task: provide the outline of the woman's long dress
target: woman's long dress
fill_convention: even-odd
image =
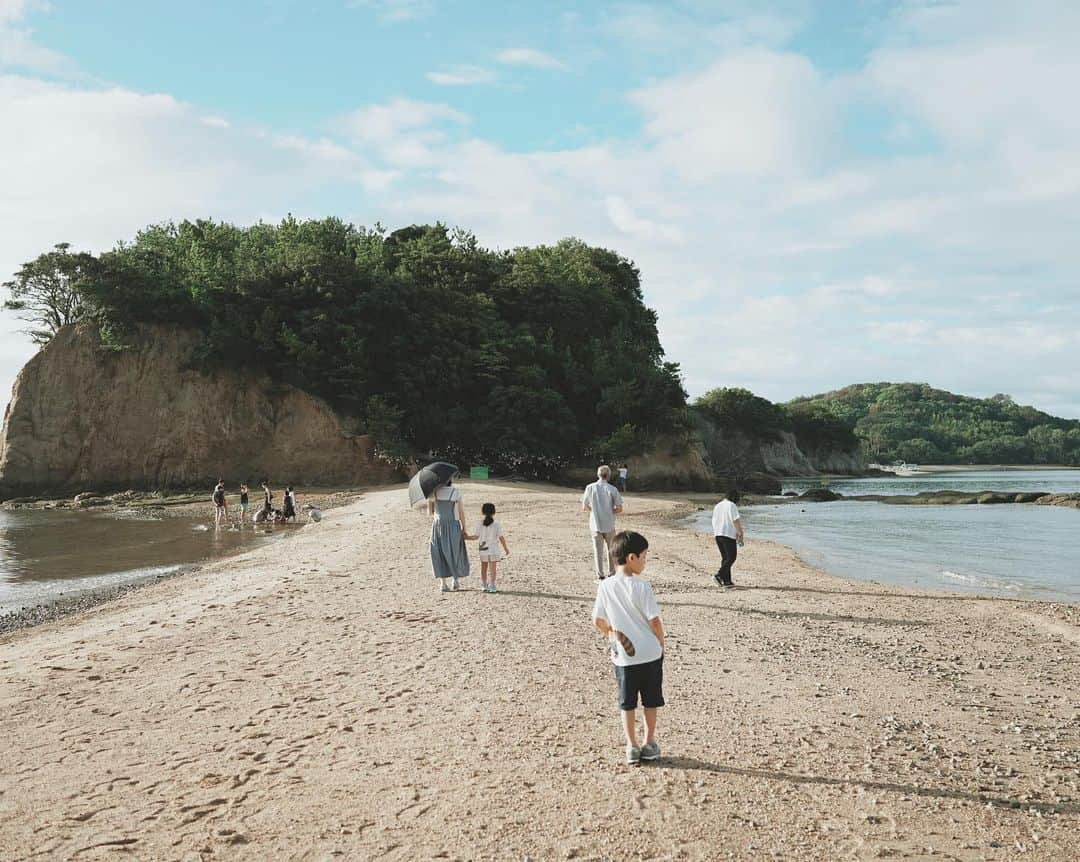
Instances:
[[[435,578],[466,577],[469,573],[469,563],[465,544],[460,525],[455,512],[457,505],[457,499],[443,500],[435,498],[435,513],[431,531],[430,548],[433,574]]]

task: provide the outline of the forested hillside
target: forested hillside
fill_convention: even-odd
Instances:
[[[1018,405],[1006,394],[984,399],[963,396],[915,383],[875,383],[854,385],[832,392],[793,400],[785,406],[790,410],[826,411],[853,428],[868,459],[885,463],[899,459],[919,463],[957,463],[1080,464],[1080,421],[1055,417],[1029,406]]]
[[[741,389],[715,389],[689,411],[678,365],[665,361],[654,312],[644,304],[638,269],[621,255],[570,238],[554,245],[500,250],[483,249],[472,234],[437,224],[390,231],[353,226],[335,218],[302,221],[290,217],[277,224],[233,225],[204,220],[152,226],[100,256],[73,252],[63,243],[25,264],[9,283],[5,307],[23,317],[35,342],[46,345],[61,328],[84,320],[94,325],[105,347],[120,352],[132,346],[141,324],[162,325],[201,333],[189,365],[205,372],[228,368],[287,383],[325,399],[350,430],[371,434],[383,459],[398,463],[430,455],[538,476],[553,476],[574,462],[623,459],[648,452],[662,435],[684,450],[698,432],[711,455],[709,467],[726,478],[757,469],[741,453],[743,448],[793,435],[808,454],[855,450],[851,423],[818,404],[774,405]]]
[[[47,342],[60,325],[82,319],[95,320],[107,345],[121,350],[134,324],[153,323],[196,329],[204,337],[192,364],[205,369],[228,366],[285,381],[326,399],[340,413],[374,435],[388,458],[425,452],[532,473],[548,473],[566,461],[595,451],[627,456],[685,421],[685,398],[677,365],[664,362],[654,312],[644,306],[637,268],[616,253],[567,239],[555,245],[495,251],[480,247],[473,235],[438,225],[409,227],[393,232],[355,227],[333,218],[305,221],[289,218],[280,223],[240,227],[208,221],[153,226],[101,256],[73,254],[63,245],[27,264],[11,283],[8,307],[23,314],[40,344]]]

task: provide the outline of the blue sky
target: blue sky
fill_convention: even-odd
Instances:
[[[940,0],[573,2],[468,2],[460,0],[239,0],[177,4],[127,0],[0,0],[0,189],[0,277],[59,240],[98,252],[152,221],[209,216],[238,222],[330,214],[391,227],[436,219],[471,228],[485,244],[502,247],[555,241],[569,234],[616,249],[638,262],[670,358],[681,363],[691,395],[719,385],[741,385],[777,400],[868,380],[915,380],[978,396],[1002,392],[1062,415],[1080,417],[1080,389],[1071,372],[1080,359],[1080,315],[1073,300],[1080,271],[1080,118],[1068,97],[1080,84],[1080,62],[1071,37],[1080,30],[1080,5],[1066,1]],[[0,401],[32,349],[9,316],[0,321]]]

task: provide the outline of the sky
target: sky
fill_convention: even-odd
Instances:
[[[656,309],[667,358],[681,364],[691,397],[717,386],[743,386],[776,401],[869,381],[915,381],[982,398],[1000,392],[1058,415],[1080,418],[1080,313],[1080,117],[1074,98],[1080,87],[1080,4],[1070,0],[668,0],[661,2],[482,0],[94,0],[0,0],[0,282],[58,241],[92,253],[107,250],[150,223],[207,217],[238,223],[336,215],[362,226],[439,222],[467,227],[489,248],[535,245],[571,236],[618,251],[640,266],[647,304]],[[0,404],[34,348],[8,313],[0,318]]]

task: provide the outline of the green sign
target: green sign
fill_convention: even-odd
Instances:
[[[469,479],[478,479],[485,480],[489,478],[488,466],[470,466]]]

